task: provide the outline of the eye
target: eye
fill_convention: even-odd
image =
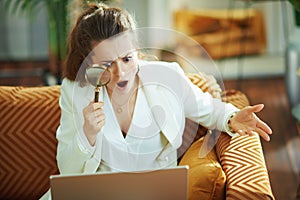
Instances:
[[[123,57],[123,61],[126,62],[130,62],[128,61],[132,60],[132,56],[125,56],[127,57]]]
[[[113,62],[106,62],[101,64],[107,68],[111,67]]]

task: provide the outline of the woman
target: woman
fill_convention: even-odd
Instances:
[[[180,145],[184,127],[184,121],[186,117],[209,128],[216,128],[229,134],[250,135],[257,133],[266,140],[270,140],[269,136],[272,132],[270,128],[253,113],[262,111],[263,105],[252,106],[239,110],[231,104],[226,104],[201,91],[198,87],[194,86],[186,77],[178,64],[155,61],[150,62],[139,60],[137,51],[138,47],[135,40],[135,24],[131,16],[123,10],[99,4],[92,6],[79,17],[70,35],[69,42],[69,48],[61,91],[60,103],[61,111],[61,122],[57,132],[58,145],[57,156],[58,166],[61,174],[78,173],[89,173],[109,171],[129,171],[154,169],[173,166],[177,166],[177,149]],[[90,65],[104,66],[110,72],[110,81],[101,89],[98,102],[94,102],[94,87],[87,82],[85,72]]]

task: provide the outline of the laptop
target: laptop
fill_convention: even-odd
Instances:
[[[187,200],[188,182],[188,166],[176,166],[178,167],[160,169],[151,171],[122,172],[87,174],[67,175],[54,175],[50,176],[51,194],[53,200],[80,200],[97,200],[101,199],[106,200],[120,200],[118,199],[127,200]]]

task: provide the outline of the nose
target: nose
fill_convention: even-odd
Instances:
[[[125,67],[123,63],[120,59],[117,59],[115,62],[115,67],[114,74],[121,76],[125,74],[125,70],[124,66]]]

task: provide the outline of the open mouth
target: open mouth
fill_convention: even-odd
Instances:
[[[128,81],[121,81],[117,83],[118,87],[122,88],[126,87],[126,86],[128,83]]]

